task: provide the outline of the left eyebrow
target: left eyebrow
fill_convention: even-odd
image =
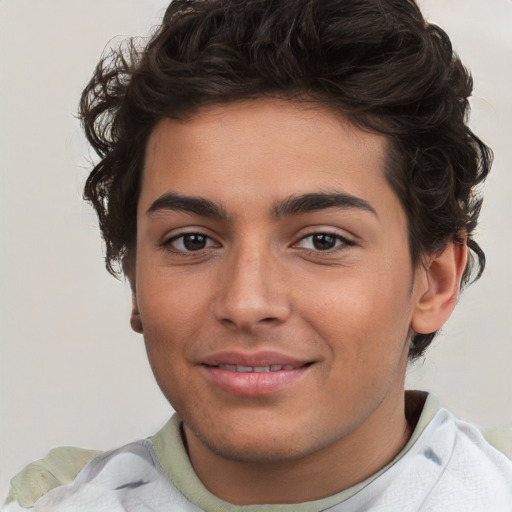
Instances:
[[[323,193],[309,193],[296,196],[292,196],[274,205],[271,213],[274,218],[278,219],[287,216],[299,215],[306,213],[330,208],[353,209],[357,209],[369,212],[378,218],[377,212],[368,201],[345,192],[339,192]]]

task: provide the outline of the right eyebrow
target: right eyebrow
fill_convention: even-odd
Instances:
[[[201,216],[214,218],[222,220],[227,220],[227,214],[223,207],[207,199],[200,197],[183,195],[173,192],[169,192],[156,199],[147,210],[146,214],[150,215],[163,210],[178,211],[189,212]]]

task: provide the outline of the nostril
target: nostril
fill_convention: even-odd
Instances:
[[[290,307],[286,294],[269,293],[268,290],[259,290],[249,286],[242,286],[243,283],[231,282],[225,284],[225,288],[220,290],[212,305],[212,311],[217,320],[221,322],[226,328],[236,326],[243,329],[250,329],[257,326],[272,326],[286,321],[290,312]]]
[[[236,323],[232,320],[229,318],[222,318],[222,323],[228,326],[236,326]]]

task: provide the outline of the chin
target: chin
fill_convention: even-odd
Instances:
[[[215,454],[227,460],[239,462],[265,464],[271,464],[288,463],[303,458],[315,450],[311,446],[310,448],[302,447],[296,443],[291,444],[290,442],[293,436],[287,436],[281,440],[274,438],[269,444],[269,436],[265,436],[255,439],[230,439],[215,440],[199,437],[200,441],[210,449]]]
[[[276,424],[276,417],[272,414],[273,418],[254,418],[239,422],[233,421],[220,425],[213,422],[199,422],[200,428],[195,428],[194,422],[184,422],[188,425],[187,436],[192,435],[211,452],[218,456],[228,460],[250,463],[286,463],[301,459],[321,449],[335,441],[340,434],[339,428],[334,431],[330,431],[308,422],[301,422],[296,418],[286,423]]]

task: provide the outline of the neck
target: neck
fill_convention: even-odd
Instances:
[[[267,462],[249,462],[237,460],[229,460],[212,451],[185,426],[184,431],[190,459],[198,476],[208,490],[221,499],[237,505],[258,504],[298,503],[325,498],[347,489],[368,478],[391,462],[407,443],[412,432],[405,417],[404,391],[399,396],[389,395],[366,421],[351,433],[331,444],[315,452],[294,460]]]

